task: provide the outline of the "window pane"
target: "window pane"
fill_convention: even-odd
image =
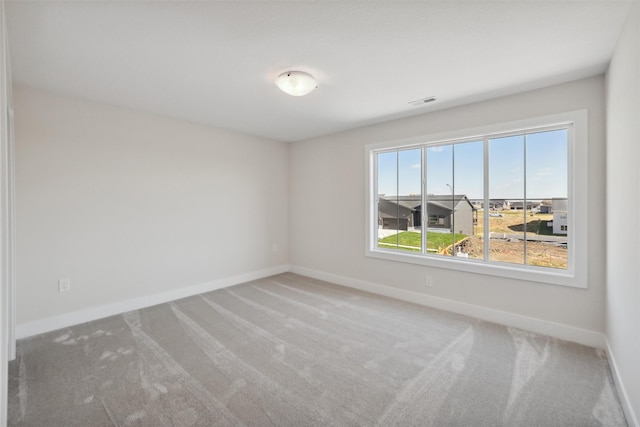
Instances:
[[[377,172],[378,184],[377,182],[378,194],[377,204],[378,210],[378,247],[388,249],[397,249],[397,237],[399,226],[399,215],[397,202],[398,188],[398,152],[377,153],[377,162],[378,168]]]
[[[454,216],[455,231],[461,236],[462,240],[458,239],[455,250],[456,256],[483,259],[484,255],[483,240],[483,228],[479,222],[482,210],[480,207],[484,198],[484,181],[483,140],[464,143],[460,143],[453,146],[454,154],[454,186],[456,202]]]
[[[409,150],[403,150],[378,154],[378,247],[380,248],[420,252],[421,248],[421,148]]]
[[[526,135],[526,149],[527,177],[526,182],[527,198],[533,202],[533,208],[529,213],[529,234],[526,250],[526,264],[554,268],[567,269],[568,263],[567,237],[568,229],[567,207],[568,185],[568,146],[567,142],[568,134],[566,129],[534,133]]]
[[[490,201],[489,218],[489,259],[495,261],[524,264],[526,211],[524,185],[524,135],[489,139],[489,197]]]
[[[399,249],[416,252],[421,252],[422,244],[422,207],[421,184],[422,179],[421,166],[421,149],[414,149],[412,150],[403,150],[398,153],[398,185],[399,191],[398,202],[403,220],[406,221],[406,227],[399,235]]]
[[[454,233],[454,199],[453,152],[453,145],[443,145],[426,148],[426,171],[427,213],[429,220],[426,239],[428,254],[452,256],[454,243],[456,237]]]

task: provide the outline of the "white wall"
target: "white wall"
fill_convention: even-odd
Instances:
[[[10,309],[9,270],[8,260],[10,259],[8,251],[10,239],[9,220],[8,212],[11,206],[8,195],[9,173],[7,157],[9,144],[8,117],[10,82],[8,71],[8,62],[5,16],[5,7],[4,0],[0,4],[0,156],[2,156],[0,160],[0,426],[6,425],[7,417],[7,399],[8,363],[11,344],[11,335],[9,330],[11,313]]]
[[[157,294],[178,295],[181,289],[232,277],[246,277],[247,273],[269,271],[278,266],[286,266],[288,258],[287,215],[288,191],[287,148],[285,144],[165,118],[51,94],[25,87],[16,87],[14,93],[15,112],[18,267],[17,323],[20,327],[78,311],[89,313],[92,308]],[[57,280],[70,277],[72,286],[71,292],[57,293]]]
[[[592,332],[603,342],[604,323],[605,269],[604,193],[605,167],[604,76],[587,79],[517,95],[366,127],[326,137],[295,143],[290,146],[290,263],[296,271],[334,274],[334,280],[345,279],[374,284],[379,284],[405,291],[413,291],[456,302],[459,309],[466,303],[469,313],[478,312],[477,307],[538,319]],[[366,144],[406,138],[534,117],[588,108],[589,121],[589,227],[578,232],[589,233],[589,265],[577,266],[589,272],[589,287],[585,290],[433,268],[365,257],[364,221],[365,217],[364,148]],[[434,288],[424,287],[426,271],[434,277]]]
[[[610,355],[617,368],[618,382],[630,405],[626,408],[628,418],[637,425],[640,414],[640,227],[637,216],[620,208],[620,200],[633,211],[640,207],[640,174],[638,168],[640,160],[640,7],[636,2],[631,11],[606,75],[607,91],[607,289],[606,321]]]

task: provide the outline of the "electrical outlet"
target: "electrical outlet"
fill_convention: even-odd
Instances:
[[[71,284],[70,279],[66,278],[68,279],[60,279],[58,282],[58,288],[59,292],[63,292],[70,291],[71,289]]]
[[[428,287],[433,287],[433,277],[431,275],[427,275],[426,277],[425,286]]]

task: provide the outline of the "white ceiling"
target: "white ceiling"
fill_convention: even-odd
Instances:
[[[283,141],[296,141],[366,125],[600,74],[605,71],[628,11],[630,1],[433,1],[411,2],[387,1],[230,1],[162,1],[8,1],[6,7],[14,82],[47,90]],[[320,88],[305,97],[291,97],[279,91],[273,82],[277,75],[286,70],[303,70],[316,76]],[[434,95],[438,101],[418,107],[407,102]]]

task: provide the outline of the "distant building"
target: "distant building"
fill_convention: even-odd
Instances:
[[[530,210],[538,208],[540,206],[540,202],[534,201],[527,201],[526,204],[522,201],[513,201],[509,203],[512,210]]]
[[[553,234],[568,234],[567,207],[567,198],[553,198],[552,201],[553,225]]]
[[[506,200],[498,199],[490,199],[489,202],[489,209],[492,210],[509,210],[510,208],[510,202]]]
[[[427,210],[425,218],[427,218],[427,229],[434,229],[453,230],[457,233],[474,235],[474,226],[477,222],[476,209],[465,195],[427,195]],[[384,229],[410,230],[422,226],[422,199],[420,195],[409,195],[407,196],[379,196],[378,207],[379,226]]]
[[[488,203],[489,210],[506,210],[510,209],[509,202],[503,199],[490,199]],[[483,208],[484,203],[484,199],[470,199],[470,201],[475,208],[479,210]]]
[[[510,206],[508,201],[503,199],[490,199],[488,205],[489,210],[506,210],[510,209]]]

